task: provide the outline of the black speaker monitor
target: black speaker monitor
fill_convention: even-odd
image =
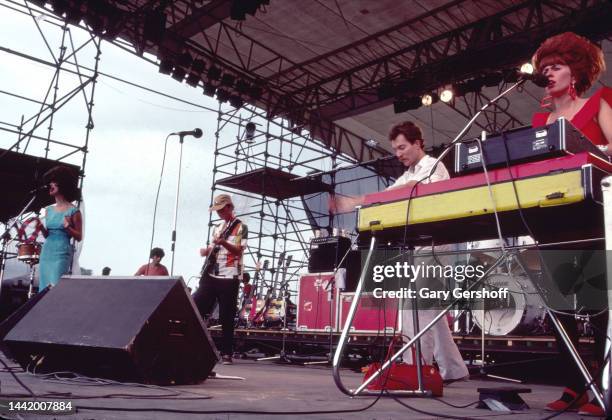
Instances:
[[[71,371],[91,376],[159,384],[192,384],[205,380],[219,359],[215,346],[191,298],[181,277],[147,277],[65,276],[25,315],[5,337],[4,342],[18,363],[25,368],[36,366],[36,372]]]
[[[310,252],[308,268],[309,273],[330,272],[339,266],[346,267],[347,259],[342,260],[350,249],[352,241],[348,238],[339,236],[331,236],[329,237],[313,238],[310,243]]]

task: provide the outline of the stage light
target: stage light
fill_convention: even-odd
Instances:
[[[171,59],[162,58],[161,60],[160,58],[159,69],[159,73],[169,75],[171,74],[174,67],[174,63]]]
[[[197,59],[192,62],[191,69],[191,73],[195,73],[202,74],[205,68],[205,63],[202,59]]]
[[[253,143],[256,130],[256,124],[252,122],[248,122],[245,126],[245,139],[247,143]]]
[[[494,87],[498,85],[503,79],[503,77],[502,73],[498,72],[493,72],[495,73],[490,73],[484,76],[482,79],[483,85],[489,87]]]
[[[459,84],[454,85],[453,88],[454,96],[456,97],[463,96],[467,93],[472,92],[481,92],[482,88],[486,83],[486,77],[481,78],[477,78],[471,79]],[[501,74],[500,76],[500,82],[501,80]],[[497,85],[497,83],[494,84]]]
[[[182,82],[184,79],[186,75],[186,71],[181,67],[176,66],[178,67],[175,67],[172,73],[171,77],[176,80],[180,82]]]
[[[205,83],[204,86],[203,92],[205,96],[213,97],[215,94],[216,90],[216,86],[215,86],[210,83]]]
[[[373,139],[369,139],[365,141],[366,145],[372,148],[376,148],[379,144],[379,142],[377,140]]]
[[[71,24],[78,25],[83,18],[83,13],[81,12],[81,8],[85,0],[51,0],[50,4],[51,4],[54,13],[60,16],[65,16],[66,22]]]
[[[121,21],[118,10],[104,2],[90,2],[87,3],[86,14],[84,17],[85,22],[93,31],[97,35],[106,36],[106,32],[111,28],[112,24],[116,24]]]
[[[221,76],[221,70],[217,67],[214,66],[210,67],[208,71],[207,76],[209,80],[219,80],[219,79]]]
[[[534,68],[532,64],[528,62],[521,65],[520,70],[521,73],[529,74],[533,74],[534,70]]]
[[[195,87],[199,84],[199,82],[202,78],[202,74],[205,68],[205,62],[199,59],[195,59],[192,64],[190,73],[186,81],[188,85]]]
[[[201,79],[199,74],[194,73],[190,73],[186,80],[186,84],[193,87],[197,87]]]
[[[377,89],[377,95],[379,100],[382,100],[391,98],[395,96],[396,92],[396,88],[395,84],[389,81],[383,81],[379,86]]]
[[[244,104],[244,100],[238,95],[232,95],[229,97],[229,101],[230,105],[237,109],[242,107]]]
[[[235,80],[235,76],[231,74],[230,74],[227,73],[223,74],[221,78],[220,85],[223,86],[230,88],[233,86]]]
[[[232,0],[230,8],[230,18],[234,20],[245,21],[247,12],[253,17],[261,5],[269,5],[269,0]]]
[[[242,79],[238,79],[236,82],[235,87],[236,92],[241,95],[247,95],[250,87],[249,83]]]
[[[68,8],[68,2],[65,0],[51,0],[50,3],[54,13],[60,16],[64,15],[67,12]]]
[[[66,11],[65,17],[66,21],[66,22],[70,24],[77,25],[80,23],[83,18],[83,15],[80,9],[76,8],[71,8]]]
[[[428,93],[423,95],[421,98],[422,105],[426,106],[430,106],[435,103],[439,101],[439,96],[434,92],[430,93]]]
[[[260,99],[263,93],[263,88],[260,86],[251,86],[249,90],[249,95],[252,99],[256,101]]]
[[[165,14],[161,8],[145,12],[143,30],[143,35],[144,39],[150,41],[158,46],[161,43],[166,29],[166,22],[167,18]]]
[[[416,96],[412,97],[396,99],[393,104],[395,114],[405,112],[411,110],[418,109],[422,105],[422,101],[420,97]]]
[[[440,100],[443,102],[447,103],[451,101],[453,97],[453,91],[449,88],[445,88],[440,94]]]
[[[453,97],[461,97],[465,95],[470,92],[479,92],[483,85],[482,79],[473,79],[463,83],[458,83],[454,85],[451,91]]]
[[[220,89],[217,89],[216,94],[217,100],[222,103],[224,103],[228,101],[230,96],[230,93],[226,90],[222,89],[218,88]]]
[[[179,55],[178,60],[177,59],[178,64],[186,68],[190,67],[193,62],[193,59],[191,55],[187,52],[183,52],[183,53]]]

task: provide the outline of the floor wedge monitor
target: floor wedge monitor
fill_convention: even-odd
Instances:
[[[120,277],[66,276],[42,298],[38,301],[6,335],[3,343],[17,362],[26,369],[38,372],[71,371],[89,376],[158,384],[192,384],[204,381],[220,358],[210,335],[193,302],[181,277]]]

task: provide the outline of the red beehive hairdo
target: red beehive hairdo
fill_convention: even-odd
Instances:
[[[540,46],[532,58],[534,68],[540,73],[545,66],[556,64],[564,64],[570,67],[571,72],[575,79],[575,88],[579,96],[589,89],[605,69],[605,63],[602,49],[587,39],[572,32],[566,32],[551,37],[545,40]]]

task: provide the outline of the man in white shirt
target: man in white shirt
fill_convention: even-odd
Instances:
[[[443,163],[439,162],[433,174],[429,175],[437,159],[435,159],[425,153],[423,137],[420,128],[410,121],[396,124],[389,133],[389,138],[396,157],[407,169],[388,189],[410,186],[414,186],[417,182],[424,183],[435,182],[451,178]],[[453,339],[446,319],[444,317],[424,334],[421,339],[422,356],[426,363],[431,364],[434,357],[439,366],[442,378],[447,381],[459,380],[468,377],[468,370]],[[363,204],[363,196],[355,197],[335,197],[330,206],[332,211],[344,212],[352,210],[355,206]],[[402,310],[403,326],[402,333],[410,337],[414,336],[412,310]],[[419,311],[419,322],[420,328],[424,327],[437,315],[438,311],[431,309]],[[415,253],[430,252],[431,248],[419,248]],[[405,358],[409,360],[412,358],[406,354]]]

